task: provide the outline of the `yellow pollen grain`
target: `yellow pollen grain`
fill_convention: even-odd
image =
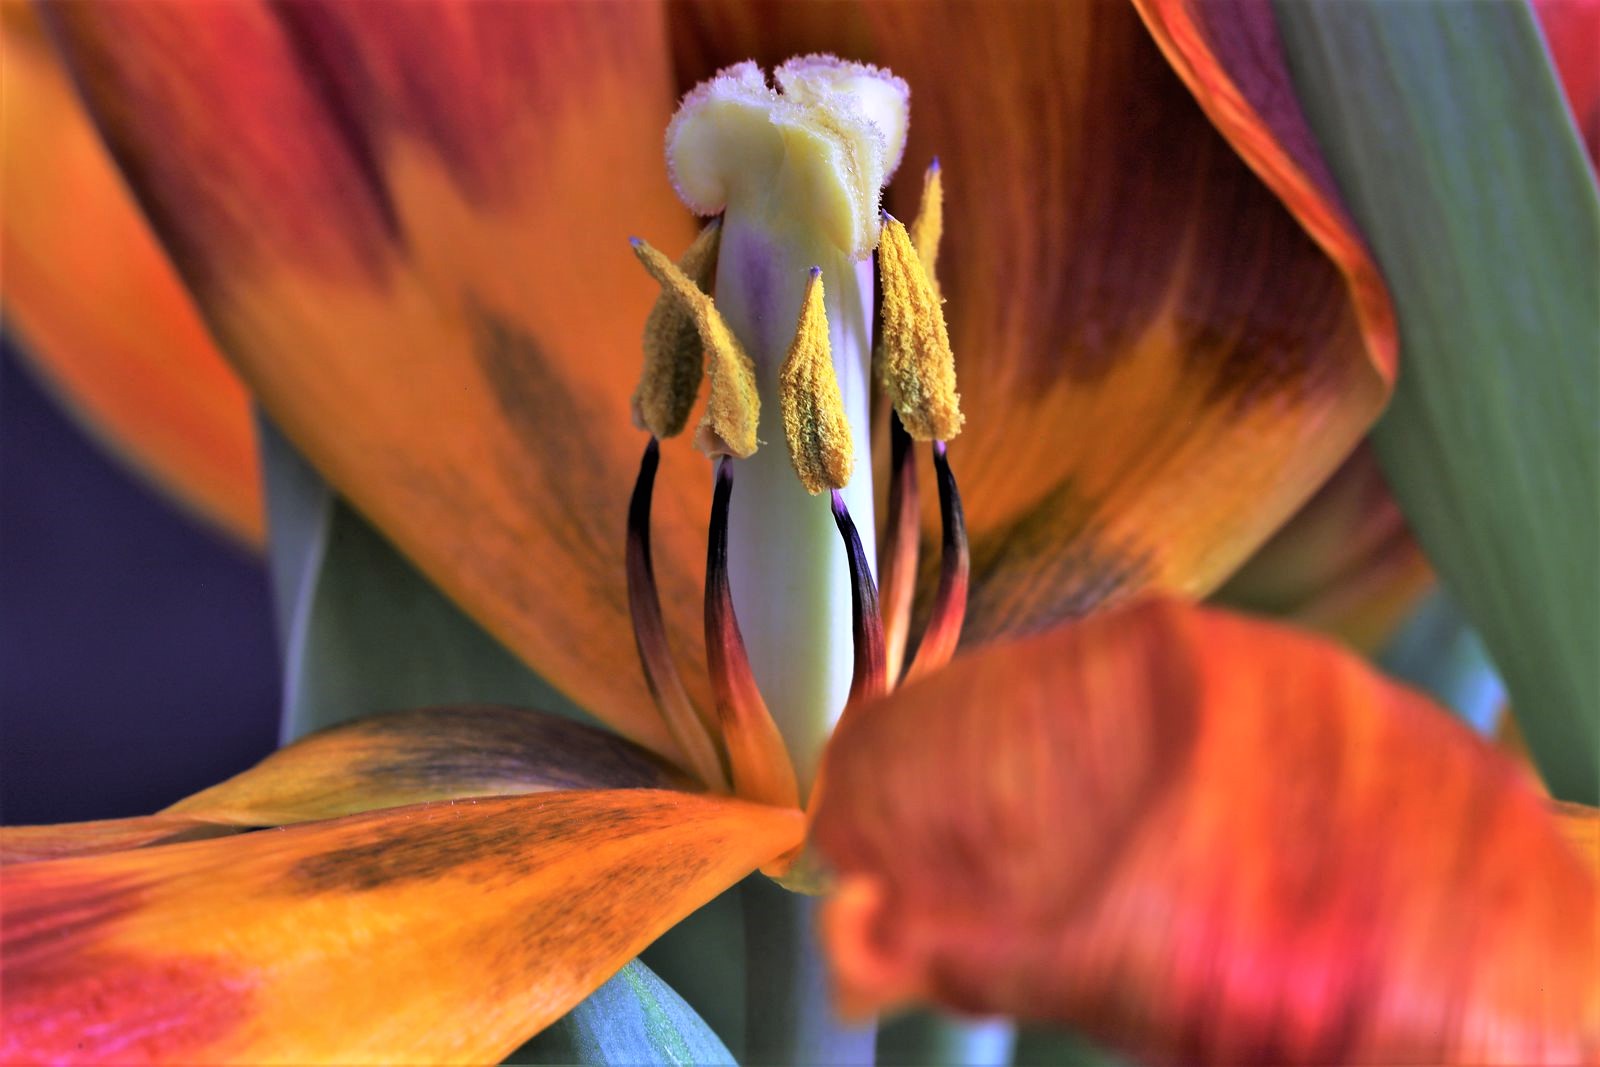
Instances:
[[[943,203],[942,172],[936,161],[925,172],[923,190],[918,213],[909,228],[910,239],[922,263],[925,273],[937,297],[941,294],[936,271],[943,228]]]
[[[708,296],[665,255],[637,238],[633,247],[638,258],[666,293],[670,292],[693,322],[700,342],[709,357],[710,391],[706,410],[696,433],[696,446],[708,454],[745,458],[756,452],[760,402],[756,386],[754,366]]]
[[[878,254],[878,262],[882,295],[882,343],[879,370],[880,381],[909,435],[916,440],[949,440],[959,433],[963,423],[956,386],[954,360],[940,301],[902,223],[891,217],[885,218]]]
[[[695,401],[703,374],[703,346],[694,315],[671,287],[664,286],[645,323],[643,340],[644,366],[632,402],[634,424],[664,440],[683,431]],[[678,269],[700,292],[708,292],[716,267],[721,221],[716,218],[703,229],[678,262]]]
[[[841,489],[848,483],[853,467],[853,443],[833,362],[820,271],[814,269],[808,282],[794,338],[780,372],[779,388],[782,418],[791,460],[797,475],[808,492],[815,495],[829,489]]]

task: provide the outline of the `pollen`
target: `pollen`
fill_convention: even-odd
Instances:
[[[936,296],[940,295],[936,269],[943,229],[943,197],[942,170],[936,157],[925,172],[922,196],[918,212],[909,229],[909,236]]]
[[[644,366],[638,386],[632,398],[633,420],[637,428],[649,430],[656,438],[667,439],[682,432],[693,408],[704,372],[704,345],[693,313],[672,288],[665,286],[646,320],[643,340]],[[721,221],[716,218],[704,228],[677,263],[678,269],[702,293],[709,291],[716,267]]]
[[[843,488],[849,482],[854,458],[852,439],[832,358],[820,267],[811,270],[794,338],[780,372],[780,403],[786,439],[794,469],[807,491],[815,496],[826,490]]]
[[[727,455],[742,459],[754,454],[758,443],[756,435],[760,405],[753,364],[710,298],[682,269],[648,243],[636,238],[631,242],[638,259],[663,288],[663,297],[672,296],[694,327],[709,359],[710,392],[705,413],[696,432],[695,445],[710,456]]]
[[[915,440],[948,440],[960,432],[963,422],[956,385],[954,359],[939,297],[903,223],[886,214],[877,258],[882,292],[882,346],[878,371],[881,383],[908,433]]]

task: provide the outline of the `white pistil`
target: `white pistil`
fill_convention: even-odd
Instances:
[[[667,133],[668,165],[681,197],[701,214],[724,213],[715,292],[717,309],[754,363],[762,403],[758,437],[763,446],[742,463],[730,519],[730,581],[753,672],[793,757],[802,788],[809,790],[824,743],[845,703],[853,676],[849,567],[827,501],[808,494],[789,464],[779,401],[779,373],[790,347],[812,267],[821,267],[833,362],[856,453],[855,476],[841,494],[860,530],[875,529],[870,464],[870,381],[874,299],[871,253],[878,240],[878,192],[896,167],[905,138],[907,95],[904,83],[885,72],[823,56],[787,62],[776,74],[782,93],[768,88],[758,68],[742,63],[689,93]],[[865,551],[875,567],[871,537]]]

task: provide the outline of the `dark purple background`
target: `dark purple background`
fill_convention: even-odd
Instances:
[[[272,748],[276,733],[278,672],[266,575],[262,562],[183,515],[84,436],[34,380],[33,371],[6,345],[0,353],[0,822],[56,822],[147,813],[248,766]]]

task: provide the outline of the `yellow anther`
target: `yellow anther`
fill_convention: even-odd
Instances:
[[[753,364],[708,296],[666,256],[636,237],[632,242],[637,257],[668,294],[673,295],[693,323],[710,362],[710,389],[706,411],[696,433],[695,445],[709,455],[729,455],[742,459],[754,453],[758,444],[756,436],[760,405]]]
[[[925,273],[937,296],[940,291],[936,270],[943,227],[943,194],[941,168],[936,158],[925,171],[922,195],[918,213],[909,229],[910,239],[922,263]]]
[[[854,457],[852,439],[832,358],[820,268],[812,268],[794,338],[780,372],[780,402],[786,438],[794,469],[808,492],[814,495],[829,489],[844,488],[851,475]]]
[[[643,340],[644,366],[632,403],[634,424],[664,440],[683,431],[698,393],[703,373],[703,343],[693,314],[671,287],[665,285],[646,321]],[[706,225],[678,262],[678,269],[701,293],[709,290],[715,272],[721,224],[720,218]]]
[[[963,422],[956,385],[954,361],[940,301],[902,223],[886,215],[878,253],[878,262],[882,293],[882,341],[879,378],[910,437],[917,440],[950,440],[960,431]]]

